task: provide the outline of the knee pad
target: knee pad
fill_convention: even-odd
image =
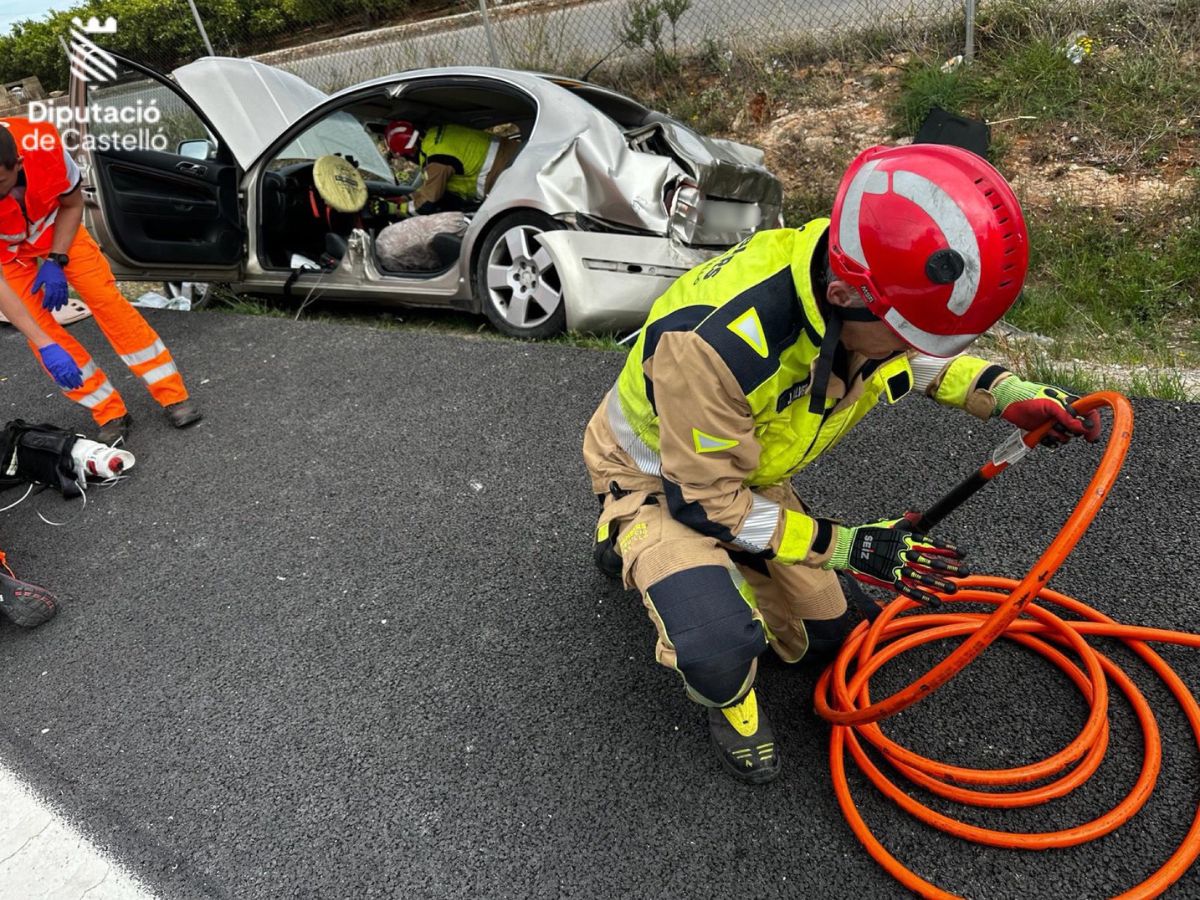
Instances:
[[[728,568],[711,565],[690,569],[666,577],[647,589],[647,599],[676,655],[675,668],[681,673],[690,692],[702,702],[718,706],[734,701],[743,692],[754,661],[767,646],[765,633],[751,606],[736,585]]]
[[[842,615],[834,619],[822,620],[803,620],[808,638],[808,650],[804,657],[804,661],[810,661],[823,666],[835,657],[844,641],[857,623],[858,617],[848,608]]]

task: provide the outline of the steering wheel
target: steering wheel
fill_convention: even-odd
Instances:
[[[349,160],[337,155],[327,155],[319,158],[313,164],[313,181],[320,196],[330,208],[338,212],[352,214],[360,212],[368,201],[368,189],[363,175]]]

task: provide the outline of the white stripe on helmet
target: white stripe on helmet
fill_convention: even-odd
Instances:
[[[416,128],[407,124],[405,125],[393,125],[388,128],[386,134],[386,138],[390,144],[393,138],[403,133],[407,133],[407,140],[403,148],[405,150],[411,150],[416,144],[418,140],[418,132]]]
[[[851,181],[843,201],[840,217],[838,239],[842,252],[865,269],[869,268],[861,243],[860,230],[861,204],[863,193],[884,194],[888,189],[888,178],[886,173],[876,171],[879,161],[875,159],[865,164]]]
[[[938,357],[952,357],[962,352],[980,335],[976,334],[953,334],[945,335],[928,332],[911,323],[896,308],[891,308],[884,314],[884,319],[902,339],[923,353]]]
[[[948,304],[949,311],[961,317],[967,312],[978,294],[981,271],[981,256],[977,238],[966,216],[956,202],[938,185],[924,176],[904,170],[896,170],[892,177],[892,188],[895,193],[917,204],[939,228],[951,248],[960,254],[965,266],[963,274],[956,280]]]

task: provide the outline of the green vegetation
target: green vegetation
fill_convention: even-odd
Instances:
[[[1200,191],[1194,190],[1185,201],[1160,203],[1140,211],[1136,216],[1060,202],[1042,214],[1031,216],[1033,256],[1029,290],[1009,317],[1021,328],[1046,334],[1072,333],[1100,339],[1121,335],[1121,339],[1148,346],[1167,336],[1176,337],[1174,323],[1195,321],[1200,315]]]
[[[71,18],[116,18],[118,32],[95,39],[102,47],[170,70],[204,53],[201,37],[185,3],[156,0],[89,0],[49,14],[47,18],[16,23],[9,35],[0,36],[0,82],[37,75],[47,90],[63,90],[67,87],[68,61],[59,41],[69,35]],[[369,28],[402,18],[417,10],[443,8],[449,0],[198,0],[196,4],[216,51],[222,54],[238,56],[268,49],[280,43],[299,43],[301,33],[310,32],[310,39]]]
[[[904,72],[893,110],[896,135],[912,135],[932,105],[986,120],[1016,122],[1015,132],[1032,139],[1057,134],[1059,155],[1120,172],[1153,165],[1176,150],[1193,146],[1200,133],[1200,79],[1196,74],[1200,53],[1200,3],[1190,0],[1169,4],[1118,2],[1048,4],[1003,0],[980,9],[979,50],[973,66],[945,67],[945,56],[935,48],[918,49]]]
[[[1189,394],[1188,383],[1175,370],[1200,368],[1200,58],[1200,0],[1160,3],[1138,0],[1050,3],[1039,0],[998,0],[981,5],[975,62],[964,66],[951,60],[962,48],[958,21],[841,35],[832,46],[808,38],[749,48],[711,43],[680,62],[677,76],[636,60],[604,74],[610,83],[704,130],[763,146],[781,111],[830,109],[828,116],[805,116],[803,124],[820,123],[816,139],[802,128],[770,143],[767,164],[785,177],[785,222],[794,224],[828,212],[844,166],[866,144],[848,97],[845,84],[867,85],[888,119],[875,141],[913,136],[932,106],[992,123],[992,159],[1018,188],[1031,228],[1031,269],[1025,293],[1007,319],[1020,329],[1050,340],[991,348],[1056,380],[1087,389],[1106,383],[1173,399]],[[1132,372],[1122,378],[1104,364]]]
[[[1063,360],[1041,349],[1030,350],[1028,346],[985,340],[985,346],[978,351],[989,358],[1003,361],[1025,378],[1059,386],[1080,395],[1100,390],[1115,390],[1133,397],[1147,397],[1184,402],[1200,402],[1200,380],[1193,376],[1190,381],[1178,369],[1164,365],[1140,365],[1133,367],[1105,366],[1099,369],[1093,364],[1076,359]]]
[[[1005,139],[996,160],[1009,177],[1035,169],[1047,174],[1050,189],[1024,199],[1031,228],[1032,258],[1026,293],[1007,318],[1018,327],[1056,339],[1055,355],[1135,366],[1158,366],[1163,374],[1135,374],[1132,388],[1174,398],[1186,393],[1184,382],[1170,371],[1175,367],[1200,367],[1200,343],[1195,323],[1200,319],[1200,188],[1194,167],[1200,142],[1200,5],[1192,0],[1174,5],[1121,2],[1090,4],[1036,4],[1009,2],[985,5],[981,12],[979,53],[973,66],[946,67],[940,53],[916,53],[903,72],[892,109],[894,135],[912,134],[931,106],[1002,124]],[[1101,174],[1125,176],[1105,191],[1103,180],[1053,182],[1082,166]],[[1140,179],[1155,180],[1163,189],[1139,200],[1121,196]]]
[[[661,74],[676,74],[679,70],[678,21],[691,6],[691,0],[627,0],[621,38],[626,47],[642,48],[649,52],[653,68]]]

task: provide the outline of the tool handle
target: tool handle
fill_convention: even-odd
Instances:
[[[1048,422],[1043,426],[1029,432],[1024,432],[1019,429],[1013,431],[992,451],[987,462],[922,513],[906,513],[904,517],[915,532],[925,534],[937,525],[998,474],[1024,457],[1053,426],[1053,422]]]

